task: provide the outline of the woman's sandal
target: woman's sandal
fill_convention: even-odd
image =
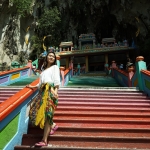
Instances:
[[[39,142],[34,145],[38,147],[47,146],[47,143],[43,141]]]
[[[50,135],[53,135],[58,128],[58,125],[55,125],[52,129],[51,127]]]

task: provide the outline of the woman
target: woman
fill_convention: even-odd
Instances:
[[[53,120],[54,110],[56,109],[58,102],[57,97],[58,99],[58,90],[60,83],[60,73],[59,69],[57,65],[55,65],[56,61],[56,57],[55,53],[51,52],[49,52],[46,57],[45,59],[43,68],[44,70],[40,75],[39,85],[33,86],[29,85],[26,87],[33,88],[39,87],[39,90],[41,94],[41,99],[40,103],[41,105],[37,113],[35,124],[36,125],[40,126],[40,128],[44,128],[44,132],[43,137],[41,141],[35,144],[35,146],[39,146],[39,147],[43,146],[47,146],[47,140],[50,133],[51,129],[53,125]]]

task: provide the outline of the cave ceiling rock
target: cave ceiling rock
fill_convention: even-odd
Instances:
[[[114,15],[115,15],[116,18],[119,25],[121,22],[125,23],[130,24],[136,28],[137,30],[135,34],[137,37],[140,34],[142,34],[142,36],[146,36],[150,27],[150,5],[147,5],[148,1],[146,0],[139,1],[129,0],[122,0],[120,1],[120,5],[119,7],[117,1],[114,1],[115,5],[113,5],[113,6],[110,13]],[[138,22],[137,19],[134,18],[136,17],[140,20]],[[141,6],[142,4],[142,8]]]

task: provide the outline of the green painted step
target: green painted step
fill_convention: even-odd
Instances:
[[[40,77],[37,76],[33,76],[26,78],[16,82],[9,85],[7,86],[24,86],[31,83],[38,78]]]
[[[110,77],[98,76],[88,76],[84,75],[86,76],[73,76],[69,82],[67,86],[68,87],[75,86],[73,87],[78,86],[78,87],[83,86],[87,86],[85,87],[89,86],[92,87],[90,86],[95,87],[121,87],[116,81],[115,79],[109,76]]]

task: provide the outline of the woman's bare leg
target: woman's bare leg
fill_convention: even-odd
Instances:
[[[51,130],[51,126],[48,121],[49,120],[46,120],[44,128],[44,133],[42,141],[43,140],[46,144],[47,142],[47,141],[49,134]]]
[[[51,129],[52,131],[52,127],[53,129],[56,125],[57,124],[53,122],[53,126],[52,124]]]

